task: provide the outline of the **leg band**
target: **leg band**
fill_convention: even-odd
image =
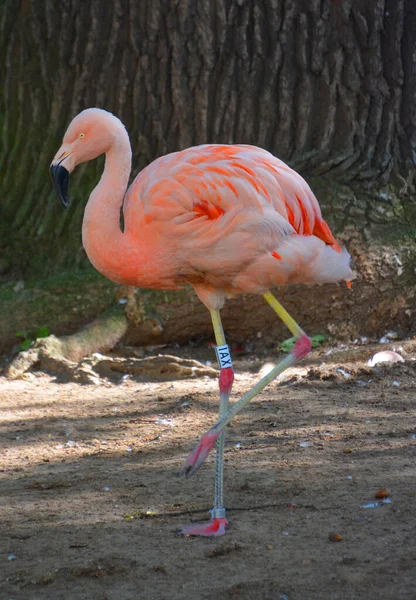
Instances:
[[[229,348],[227,344],[219,346],[214,347],[216,348],[215,349],[219,365],[221,369],[227,368],[231,368],[232,366],[232,361],[230,352]]]

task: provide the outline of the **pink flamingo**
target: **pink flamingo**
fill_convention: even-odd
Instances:
[[[215,499],[210,523],[185,526],[182,533],[192,535],[215,536],[224,534],[227,523],[223,499],[223,468],[224,428],[239,411],[281,372],[306,355],[311,347],[310,339],[270,292],[271,287],[288,284],[349,281],[353,278],[348,251],[339,247],[322,216],[318,202],[306,182],[284,163],[263,149],[247,145],[201,145],[161,157],[142,170],[127,190],[131,167],[131,148],[127,132],[120,120],[104,110],[91,107],[74,118],[51,165],[51,173],[56,190],[64,206],[68,206],[68,177],[77,165],[106,153],[105,167],[100,181],[91,194],[85,210],[82,231],[83,245],[91,262],[97,270],[115,282],[145,288],[176,289],[190,283],[211,314],[220,369],[219,382],[220,397],[219,420],[202,438],[185,463],[183,473],[188,476],[196,472],[213,446],[217,444]],[[226,298],[241,293],[262,294],[296,339],[292,352],[229,409],[228,404],[234,377],[230,353],[226,342],[219,312]],[[124,232],[120,227],[120,208],[124,213]]]

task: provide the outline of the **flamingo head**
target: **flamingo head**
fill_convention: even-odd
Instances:
[[[50,171],[56,192],[65,208],[69,207],[68,187],[70,174],[78,164],[92,160],[109,150],[114,143],[121,128],[125,131],[124,127],[119,119],[107,111],[96,108],[89,108],[78,114],[71,122],[64,136],[62,145],[56,154],[51,164]]]

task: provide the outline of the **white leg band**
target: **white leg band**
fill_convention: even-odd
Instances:
[[[219,364],[221,369],[224,368],[231,368],[232,366],[232,361],[230,351],[228,345],[224,345],[220,346],[216,346],[215,349],[218,361]]]

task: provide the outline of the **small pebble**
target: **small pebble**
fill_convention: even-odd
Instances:
[[[387,350],[388,351],[382,351],[375,354],[367,363],[370,367],[374,367],[376,364],[384,362],[404,362],[404,358],[396,352]]]
[[[163,425],[173,427],[175,427],[175,423],[170,419],[160,418],[158,419],[156,419],[155,423],[158,425]]]
[[[375,497],[377,499],[384,499],[389,497],[390,495],[390,493],[388,489],[386,488],[382,488],[376,492]]]
[[[345,448],[343,451],[343,453],[347,454],[352,453],[352,450],[349,448]]]
[[[378,508],[382,504],[378,502],[370,502],[372,503],[362,504],[361,503],[360,508],[368,509],[373,508]]]
[[[336,371],[343,375],[345,379],[351,379],[353,377],[352,374],[341,368],[337,368]]]
[[[339,542],[343,540],[343,538],[341,535],[337,533],[331,532],[328,536],[329,541],[334,542]]]

